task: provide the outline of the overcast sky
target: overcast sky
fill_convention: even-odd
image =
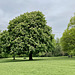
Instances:
[[[28,12],[34,11],[38,11],[38,10],[42,12],[45,16],[47,21],[47,25],[51,26],[52,28],[53,34],[55,34],[55,38],[58,37],[60,38],[62,35],[62,34],[67,27],[68,24],[71,17],[74,16],[75,8],[75,0],[0,0],[0,30],[4,30],[7,29],[7,28],[9,21],[18,16],[21,14]]]

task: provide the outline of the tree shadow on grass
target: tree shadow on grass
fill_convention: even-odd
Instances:
[[[39,57],[32,59],[34,60],[24,59],[20,58],[22,59],[14,59],[16,60],[6,58],[2,59],[0,59],[0,63],[4,63],[15,62],[20,62],[33,61],[53,61],[58,60],[56,61],[65,60],[75,60],[75,57],[71,58],[65,57],[40,57],[38,58]]]
[[[3,58],[5,59],[0,59],[1,60],[0,63],[4,63],[15,62],[20,62],[33,61],[37,61],[48,60],[46,59],[35,59],[31,60],[27,59],[14,59],[16,60],[11,59]]]

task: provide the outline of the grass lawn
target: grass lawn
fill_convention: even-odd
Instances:
[[[71,58],[65,57],[34,57],[34,60],[33,61],[29,61],[27,57],[27,59],[20,58],[16,58],[16,60],[15,61],[10,58],[0,59],[0,75],[75,75],[75,57]]]

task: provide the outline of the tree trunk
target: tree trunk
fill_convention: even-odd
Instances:
[[[68,55],[68,58],[72,58],[72,55]]]
[[[68,55],[68,58],[70,58],[70,55]]]
[[[15,60],[15,56],[13,56],[13,60]]]
[[[72,54],[71,57],[72,59]]]
[[[32,51],[30,51],[29,56],[29,60],[33,60],[32,57]]]
[[[13,54],[13,60],[15,60],[15,54]]]

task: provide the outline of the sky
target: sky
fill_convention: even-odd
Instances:
[[[75,0],[0,0],[0,30],[3,31],[3,30],[7,30],[8,24],[9,26],[9,21],[18,16],[21,14],[28,12],[37,11],[41,11],[45,16],[46,21],[47,19],[47,26],[48,24],[51,28],[52,26],[52,33],[55,34],[55,38],[61,38],[64,31],[66,29],[69,22],[72,16],[74,16],[75,10]]]

